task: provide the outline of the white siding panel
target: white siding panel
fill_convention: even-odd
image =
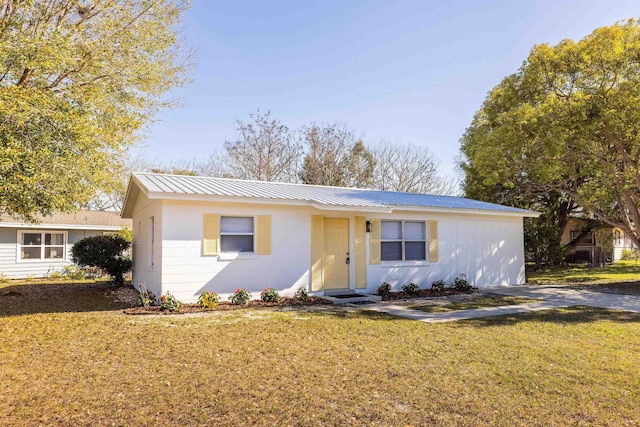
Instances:
[[[203,290],[215,291],[225,299],[237,288],[244,288],[252,292],[256,298],[265,287],[274,287],[285,295],[291,295],[301,286],[307,288],[309,281],[310,246],[309,242],[311,209],[306,208],[290,209],[270,206],[235,206],[227,204],[202,203],[164,202],[162,213],[164,227],[162,233],[162,286],[163,292],[169,291],[183,301],[195,301]],[[203,215],[206,213],[242,216],[270,215],[272,219],[272,255],[243,255],[236,259],[225,259],[225,255],[219,256],[202,256]]]
[[[440,262],[421,266],[401,265],[404,263],[373,265],[368,266],[369,281],[368,290],[373,293],[381,282],[388,282],[398,291],[403,284],[414,282],[425,288],[429,288],[434,280],[444,280],[451,284],[455,278],[465,274],[472,285],[477,287],[500,286],[525,283],[524,266],[523,227],[521,218],[493,217],[488,219],[466,215],[450,215],[445,217],[436,215],[423,214],[419,216],[398,212],[390,214],[384,218],[435,220],[439,223],[439,236]]]
[[[132,256],[133,262],[132,284],[138,289],[141,284],[159,297],[163,293],[161,280],[162,262],[162,201],[152,201],[141,194],[137,200],[133,213],[133,252]],[[152,240],[150,234],[151,228],[151,218],[153,218],[153,228],[155,236]],[[154,246],[152,251],[149,244],[153,240]],[[153,262],[150,266],[151,255],[153,252]]]

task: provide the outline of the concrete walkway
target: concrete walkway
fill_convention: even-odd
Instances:
[[[437,323],[485,317],[531,312],[535,311],[581,305],[617,310],[636,312],[640,312],[640,296],[610,294],[548,286],[534,286],[521,285],[506,287],[483,288],[482,292],[487,293],[512,296],[538,299],[542,302],[529,303],[498,307],[488,307],[440,313],[428,313],[408,308],[404,306],[390,302],[383,302],[367,307],[367,310],[385,313],[401,317],[429,323]]]

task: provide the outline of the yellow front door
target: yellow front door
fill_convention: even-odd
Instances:
[[[347,261],[349,257],[349,220],[341,218],[324,218],[324,225],[323,272],[323,287],[325,290],[330,289],[349,289],[349,265]]]

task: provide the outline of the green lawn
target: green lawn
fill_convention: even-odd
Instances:
[[[527,273],[527,280],[529,284],[554,285],[574,285],[578,284],[599,286],[605,289],[610,288],[624,290],[626,289],[632,293],[640,292],[640,265],[636,265],[635,261],[620,261],[614,264],[602,267],[591,268],[585,265],[581,265],[554,267],[546,268],[540,271]]]
[[[434,313],[455,311],[472,309],[486,307],[495,307],[529,303],[542,301],[537,299],[525,298],[509,296],[493,295],[480,295],[462,301],[436,302],[426,304],[422,303],[408,306],[408,308],[414,309],[429,313]]]
[[[105,296],[109,286],[101,284],[92,289],[87,285],[50,285],[43,289],[0,286],[0,425],[82,425],[101,426],[188,425],[399,426],[410,425],[503,426],[640,425],[640,375],[640,315],[584,307],[440,324],[430,324],[343,308],[308,310],[241,310],[192,316],[127,316]],[[2,296],[8,289],[22,295]]]

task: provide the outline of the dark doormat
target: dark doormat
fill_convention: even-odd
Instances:
[[[337,295],[326,295],[333,298],[343,299],[356,298],[360,298],[367,297],[367,295],[359,294],[341,294]]]

